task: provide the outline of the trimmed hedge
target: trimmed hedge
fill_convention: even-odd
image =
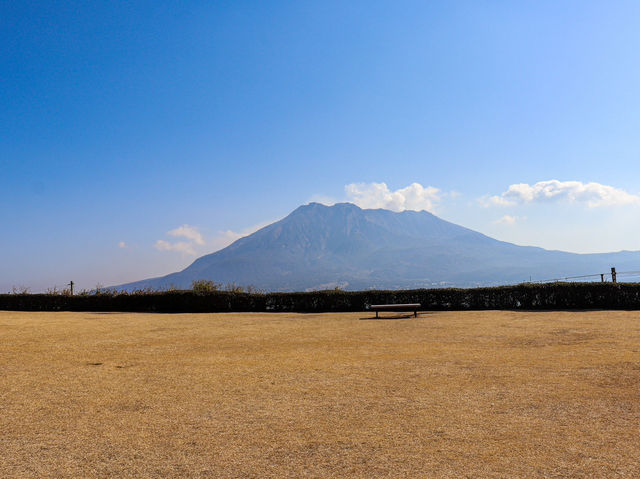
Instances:
[[[101,294],[72,296],[39,294],[10,294],[0,295],[0,310],[29,311],[100,311],[177,313],[184,312],[335,312],[364,311],[370,304],[411,303],[422,303],[422,310],[476,310],[499,309],[545,310],[568,309],[640,309],[640,283],[554,283],[550,284],[531,284],[486,288],[462,289],[429,289],[390,291],[331,291],[259,294],[219,291],[204,294],[191,291],[173,291],[150,293]]]

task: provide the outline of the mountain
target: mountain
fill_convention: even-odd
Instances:
[[[176,287],[189,288],[194,280],[207,279],[223,284],[232,283],[273,291],[343,288],[348,289],[392,289],[449,286],[463,287],[515,283],[531,279],[541,279],[606,272],[614,265],[619,270],[640,270],[640,252],[625,252],[598,254],[577,254],[518,245],[496,240],[477,232],[443,220],[425,211],[406,211],[399,213],[381,209],[362,209],[352,204],[343,203],[332,206],[312,203],[298,208],[285,218],[235,242],[222,250],[200,257],[184,270],[176,273],[114,287],[118,290]]]

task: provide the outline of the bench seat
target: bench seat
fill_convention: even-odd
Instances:
[[[376,318],[378,318],[379,311],[414,311],[414,317],[417,317],[417,312],[421,305],[420,303],[408,303],[406,304],[388,304],[370,305],[369,309],[376,312]]]

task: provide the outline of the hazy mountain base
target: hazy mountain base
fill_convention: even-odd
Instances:
[[[194,280],[207,279],[222,283],[249,285],[270,291],[299,291],[339,287],[350,290],[489,286],[560,277],[608,272],[613,265],[620,271],[640,269],[640,252],[624,252],[600,254],[577,254],[516,245],[498,240],[441,219],[425,211],[408,211],[397,213],[386,210],[364,210],[352,204],[342,203],[330,207],[316,203],[300,207],[285,218],[235,242],[226,248],[198,259],[183,271],[156,278],[120,285],[116,289],[129,291],[148,288],[188,288]]]

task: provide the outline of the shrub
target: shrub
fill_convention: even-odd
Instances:
[[[17,286],[14,285],[12,288],[12,294],[17,295],[23,295],[30,294],[31,290],[31,288],[23,285]]]
[[[191,288],[195,294],[205,294],[220,290],[220,284],[214,282],[210,280],[196,280],[192,282]]]
[[[243,293],[244,291],[244,287],[235,283],[229,283],[224,286],[224,291],[230,292],[233,293]]]

